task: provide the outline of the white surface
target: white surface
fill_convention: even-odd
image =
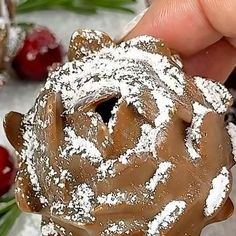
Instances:
[[[38,12],[27,15],[20,16],[18,20],[36,22],[40,24],[45,25],[54,30],[60,39],[61,37],[63,44],[67,46],[72,32],[77,28],[90,28],[104,31],[108,33],[113,37],[119,35],[122,30],[121,30],[134,15],[110,12],[101,12],[95,16],[90,16],[78,15],[68,12],[58,11],[56,12]],[[5,137],[2,126],[2,122],[5,114],[12,110],[24,113],[32,106],[35,98],[42,84],[17,81],[12,78],[0,92],[0,144],[11,148]],[[37,216],[23,214],[17,221],[9,236],[39,236],[40,218]],[[206,228],[202,234],[202,236],[234,236],[236,231],[236,212],[228,221],[212,225]],[[236,188],[233,188],[232,199],[236,205]],[[144,6],[141,0],[139,4],[137,4],[137,9],[141,10]],[[236,180],[236,170],[234,169],[234,175]]]

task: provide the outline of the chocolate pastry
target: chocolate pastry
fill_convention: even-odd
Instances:
[[[42,235],[47,236],[105,236],[120,235],[151,236],[162,235],[169,236],[184,235],[195,236],[200,235],[202,228],[208,224],[228,218],[233,213],[233,205],[229,197],[232,183],[231,167],[236,163],[232,153],[236,154],[236,146],[235,142],[236,128],[232,123],[225,127],[224,116],[232,101],[231,96],[223,85],[198,77],[190,78],[183,71],[181,62],[174,56],[161,40],[146,36],[141,36],[117,45],[105,33],[89,30],[79,30],[73,34],[69,49],[69,62],[51,72],[32,109],[25,115],[14,112],[9,113],[5,120],[5,128],[8,139],[17,151],[19,171],[16,180],[16,199],[22,211],[42,214]]]
[[[19,49],[22,45],[23,40],[25,37],[25,33],[24,29],[20,26],[15,24],[14,22],[15,10],[15,1],[9,0],[0,0],[0,86],[2,85],[4,81],[11,73],[11,69],[9,64]]]
[[[4,69],[5,67],[5,59],[7,52],[7,43],[9,34],[9,30],[14,14],[14,9],[15,7],[12,1],[10,0],[1,0],[0,3],[0,70]]]

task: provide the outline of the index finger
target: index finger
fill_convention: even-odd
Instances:
[[[146,13],[136,26],[125,38],[125,40],[141,35],[145,34],[160,38],[167,42],[167,45],[178,52],[182,57],[184,61],[184,70],[190,75],[197,75],[210,78],[219,81],[224,82],[234,68],[236,63],[236,13],[236,0],[230,0],[155,0]]]
[[[231,45],[236,46],[235,38],[236,36],[236,0],[192,0],[188,1],[184,0],[155,0],[145,15],[137,25],[125,38],[128,39],[145,34],[164,39],[168,44],[168,46],[178,51],[184,56],[190,56],[214,44],[225,36]]]

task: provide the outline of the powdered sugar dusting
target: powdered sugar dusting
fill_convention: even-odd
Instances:
[[[84,30],[75,31],[72,35],[71,39],[70,48],[72,50],[76,53],[75,57],[79,58],[82,56],[87,56],[92,53],[93,53],[94,49],[93,43],[96,42],[96,46],[101,48],[109,45],[112,44],[112,40],[109,40],[107,35],[106,37],[107,37],[105,41],[102,40],[104,35],[106,34],[99,31],[93,30],[88,30],[84,29]]]
[[[54,223],[51,222],[46,225],[43,225],[41,231],[42,229],[42,236],[51,236],[49,235],[57,236],[59,235],[57,231],[55,229]]]
[[[165,56],[157,54],[152,54],[133,47],[127,49],[124,43],[116,48],[103,48],[100,52],[91,55],[85,58],[80,61],[68,62],[58,70],[50,74],[50,78],[44,87],[47,89],[51,88],[56,92],[61,92],[63,101],[68,112],[73,112],[73,108],[81,101],[88,101],[92,98],[97,97],[106,91],[120,93],[124,99],[128,104],[132,103],[138,110],[142,111],[141,103],[139,96],[143,89],[143,85],[149,76],[153,77],[155,72],[155,81],[149,80],[153,90],[159,84],[167,83],[168,88],[179,95],[182,95],[185,85],[184,75],[179,68],[172,65],[170,60]],[[153,69],[148,76],[147,69],[142,69],[147,65]]]
[[[68,217],[69,216],[64,217],[69,220],[71,220],[75,222],[90,222],[95,220],[95,219],[91,214],[91,212],[93,208],[93,204],[95,204],[95,194],[91,187],[85,183],[80,185],[76,188],[72,194],[72,200],[69,202],[68,207],[71,211],[71,215]]]
[[[130,204],[134,204],[136,200],[137,196],[136,198],[135,194],[125,192],[121,192],[120,191],[116,192],[110,193],[106,195],[104,194],[100,196],[97,197],[97,200],[99,204],[102,204],[115,205],[123,203]]]
[[[70,195],[71,199],[66,204],[61,200],[63,199],[54,200],[50,208],[50,212],[52,216],[60,217],[60,218],[74,222],[77,224],[86,223],[90,222],[95,220],[94,216],[91,213],[95,206],[96,202],[95,194],[93,190],[88,184],[84,183],[79,185],[74,188]]]
[[[204,209],[204,214],[207,216],[212,216],[222,204],[225,201],[226,195],[230,189],[230,174],[226,167],[223,167],[220,172],[219,175],[212,180],[212,184],[211,189],[208,196],[206,200],[206,205]]]
[[[170,169],[174,167],[174,165],[170,162],[161,162],[159,166],[152,178],[151,178],[149,182],[146,183],[146,189],[153,192],[156,188],[159,183],[165,183],[169,177],[168,171],[169,173]]]
[[[219,83],[213,82],[209,80],[201,78],[202,77],[195,77],[195,82],[196,84],[203,94],[206,100],[206,101],[210,103],[214,109],[216,111],[219,113],[223,113],[227,111],[228,106],[229,106],[232,99],[232,97],[228,90],[222,85]]]
[[[114,133],[113,132],[113,129],[116,123],[117,115],[117,113],[119,109],[119,105],[122,103],[123,99],[122,98],[118,100],[118,101],[113,108],[111,112],[111,117],[108,123],[108,129],[110,134]]]
[[[7,56],[6,60],[10,60],[13,56],[15,56],[17,52],[22,45],[22,43],[25,37],[25,33],[23,29],[20,27],[13,25],[12,24],[9,28],[8,35],[7,52]]]
[[[124,221],[120,221],[117,223],[113,223],[109,224],[107,228],[103,231],[101,235],[104,236],[112,235],[117,234],[119,235],[124,233],[125,229],[126,226]]]
[[[127,163],[129,158],[133,153],[137,153],[150,152],[152,153],[154,157],[157,157],[156,150],[156,144],[159,143],[157,139],[161,140],[163,138],[161,134],[160,135],[161,130],[165,129],[166,126],[170,119],[171,114],[174,108],[174,103],[172,100],[170,95],[164,88],[158,87],[152,91],[153,98],[155,99],[157,108],[159,109],[159,111],[156,116],[155,121],[155,126],[153,127],[152,125],[148,124],[143,124],[141,127],[141,134],[138,143],[137,143],[135,148],[131,150],[131,149],[127,150],[126,153],[121,156],[119,160],[123,163]],[[162,103],[158,102],[162,100]]]
[[[235,125],[231,122],[230,122],[227,127],[227,129],[231,139],[232,148],[232,150],[233,148],[232,153],[234,157],[235,162],[236,160],[236,125]]]
[[[98,149],[96,148],[95,144],[81,137],[76,135],[75,131],[70,127],[66,127],[64,130],[66,135],[65,139],[66,145],[67,146],[63,149],[61,149],[61,156],[65,158],[66,158],[75,154],[81,154],[81,157],[86,159],[92,162],[93,163],[100,163],[102,160],[102,156]]]
[[[124,235],[122,234],[128,235],[137,228],[143,227],[143,223],[142,223],[138,221],[129,222],[129,224],[127,224],[122,220],[120,221],[108,224],[106,228],[101,234],[101,236],[107,236]]]
[[[23,145],[24,147],[21,152],[20,155],[21,160],[26,166],[27,172],[29,176],[30,180],[30,184],[32,185],[32,189],[35,191],[36,195],[41,202],[42,206],[46,206],[47,200],[41,193],[41,187],[39,181],[39,180],[36,169],[36,163],[34,159],[35,152],[37,152],[40,148],[39,141],[38,143],[37,137],[33,129],[32,123],[33,125],[34,121],[34,113],[29,113],[25,118],[23,121],[24,128],[24,132],[23,137],[24,141]],[[19,174],[21,173],[20,171]]]
[[[68,235],[67,233],[66,235],[66,232],[65,228],[55,223],[50,219],[49,222],[44,222],[46,221],[42,220],[42,229],[41,227],[42,236],[51,236]]]
[[[174,107],[174,103],[172,98],[170,94],[164,89],[163,88],[159,88],[156,90],[152,91],[152,94],[156,101],[157,106],[159,110],[159,114],[155,120],[155,126],[159,129],[163,128],[170,120],[170,114]],[[161,101],[163,102],[160,102]]]
[[[108,161],[103,161],[99,166],[97,169],[97,175],[99,179],[99,181],[101,181],[107,177],[107,176],[114,177],[116,173],[115,172],[113,166],[114,168],[114,164],[118,161],[116,160],[106,160]]]
[[[155,216],[153,220],[149,222],[148,226],[148,230],[147,235],[150,236],[156,236],[161,235],[161,231],[169,228],[177,221],[181,214],[183,214],[184,211],[186,207],[186,203],[183,201],[173,201],[169,203],[168,203],[164,208],[159,214]]]
[[[154,129],[151,125],[147,124],[143,124],[141,127],[141,135],[137,144],[134,151],[133,152],[135,153],[150,152],[154,154],[156,157],[156,139],[158,132],[158,130]],[[129,154],[131,154],[130,152]]]
[[[201,157],[200,152],[198,148],[198,145],[200,141],[201,137],[201,130],[200,130],[204,117],[207,113],[211,111],[211,110],[207,108],[196,102],[193,105],[193,116],[191,124],[191,126],[187,129],[186,146],[191,158],[192,158],[193,162]]]

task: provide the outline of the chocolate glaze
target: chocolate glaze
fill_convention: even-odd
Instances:
[[[11,113],[5,117],[5,130],[9,140],[18,153],[18,174],[16,180],[16,196],[19,207],[24,211],[42,214],[42,232],[44,236],[72,235],[76,236],[119,235],[151,236],[158,235],[174,236],[179,235],[199,236],[202,228],[208,224],[228,218],[233,213],[233,205],[229,197],[232,183],[231,168],[235,163],[232,151],[236,153],[233,139],[236,129],[232,123],[225,127],[224,116],[232,101],[230,94],[222,85],[198,77],[190,78],[182,72],[182,64],[171,52],[162,41],[148,36],[142,36],[117,45],[104,33],[87,30],[78,30],[72,37],[69,52],[70,62],[50,73],[48,80],[38,97],[33,108],[27,114]]]

